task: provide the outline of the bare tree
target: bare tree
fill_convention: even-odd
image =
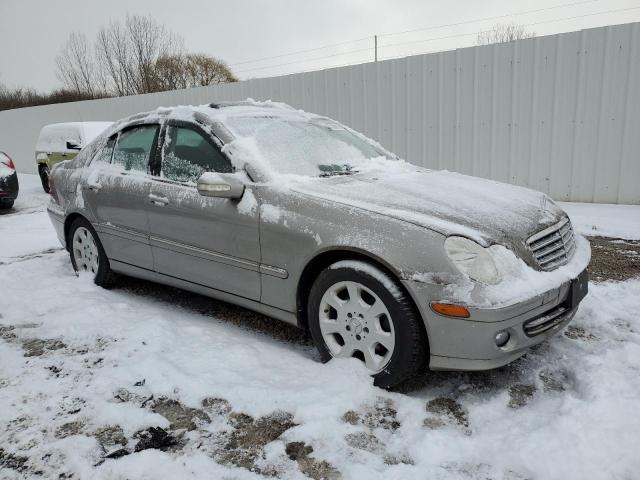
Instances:
[[[111,90],[118,95],[125,95],[147,93],[157,90],[155,75],[155,65],[159,58],[174,56],[180,56],[182,52],[182,40],[170,32],[163,26],[154,21],[151,17],[127,16],[124,25],[113,21],[109,26],[100,30],[96,43],[96,53],[100,67],[107,79]]]
[[[156,61],[155,68],[156,88],[159,90],[168,90],[182,88],[186,88],[238,81],[223,60],[204,54],[187,54],[185,55],[163,56]]]
[[[90,96],[109,94],[121,96],[236,81],[231,71],[224,62],[206,54],[184,54],[182,39],[169,31],[150,17],[127,15],[125,22],[112,22],[98,32],[92,52],[89,43],[84,35],[72,32],[66,45],[57,57],[57,74],[67,89]]]
[[[102,28],[99,32],[96,41],[95,48],[97,61],[100,69],[107,81],[108,89],[117,95],[122,96],[136,93],[131,76],[131,72],[132,68],[129,51],[130,48],[124,31],[119,23],[112,22],[108,28]]]
[[[56,75],[68,90],[81,94],[93,96],[104,90],[104,84],[98,71],[86,37],[82,33],[72,32],[65,46],[62,50],[56,57]]]
[[[155,66],[155,88],[160,91],[173,90],[187,88],[187,78],[185,64],[185,56],[179,55],[181,56],[172,55],[174,56],[163,56],[157,59]]]
[[[16,88],[10,89],[0,83],[0,111],[5,110],[32,106],[76,101],[93,99],[98,97],[81,93],[75,91],[64,89],[58,89],[46,94],[36,92],[35,90],[27,88]]]
[[[206,85],[210,85],[237,81],[237,79],[233,74],[225,62],[208,55],[202,54],[191,54],[186,56],[187,87]]]
[[[182,40],[170,32],[163,26],[155,22],[151,17],[127,16],[126,21],[126,27],[133,57],[134,70],[133,77],[139,93],[148,93],[156,90],[155,73],[156,62],[160,57],[178,56],[182,55]]]
[[[513,23],[508,24],[496,24],[489,30],[481,32],[477,34],[476,43],[478,45],[485,45],[497,43],[502,43],[522,39],[535,37],[535,32],[526,30],[524,26]]]

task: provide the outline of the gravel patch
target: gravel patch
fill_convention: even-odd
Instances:
[[[462,405],[452,398],[442,397],[438,397],[428,402],[426,406],[426,411],[435,417],[428,417],[425,421],[425,426],[432,428],[436,428],[444,425],[447,423],[456,423],[460,426],[465,427],[469,426],[468,414]]]
[[[592,250],[592,256],[589,268],[590,274],[593,280],[600,281],[612,280],[623,281],[631,278],[640,277],[640,241],[625,240],[594,236],[588,238],[590,242]]]
[[[388,430],[397,430],[401,425],[397,418],[397,411],[392,400],[382,397],[378,397],[373,405],[369,405],[364,408],[363,412],[359,412],[351,410],[346,412],[342,418],[343,421],[352,425],[363,425],[371,429],[380,428]]]
[[[309,478],[316,480],[337,480],[342,478],[340,472],[333,466],[329,463],[323,460],[319,461],[310,456],[314,448],[302,442],[290,442],[286,444],[285,451],[287,455],[291,460],[296,461],[301,472]]]
[[[175,400],[165,398],[161,398],[153,402],[151,406],[152,411],[161,415],[170,421],[170,430],[185,430],[190,431],[195,430],[198,424],[207,423],[211,421],[210,417],[203,411],[198,409],[185,407],[179,402]]]
[[[509,393],[510,399],[508,405],[511,408],[520,408],[526,405],[533,396],[536,390],[535,386],[531,385],[523,384],[512,385],[509,389]]]
[[[42,356],[47,351],[51,351],[66,348],[65,344],[59,340],[53,339],[40,339],[36,338],[34,339],[30,339],[23,341],[22,346],[24,350],[24,357],[38,356]]]

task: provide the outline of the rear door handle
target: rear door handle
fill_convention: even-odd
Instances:
[[[164,206],[168,204],[169,203],[169,199],[165,197],[161,197],[153,194],[150,194],[148,197],[151,203],[152,203],[159,206]]]
[[[97,183],[88,182],[87,187],[91,190],[95,192],[99,191],[101,189],[101,185]]]

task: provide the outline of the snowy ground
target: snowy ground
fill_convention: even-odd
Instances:
[[[631,240],[640,238],[640,206],[634,205],[619,205],[560,202],[558,203],[570,216],[575,229],[581,234],[589,236],[604,236]]]
[[[312,346],[297,330],[245,310],[152,283],[127,279],[111,291],[96,287],[87,277],[75,277],[43,210],[44,196],[35,177],[21,175],[21,195],[14,210],[0,218],[0,478],[260,478],[265,475],[286,478],[354,478],[585,479],[637,478],[640,462],[636,447],[640,440],[640,317],[639,242],[601,239],[594,251],[595,284],[569,329],[508,367],[480,374],[431,373],[417,380],[403,392],[390,393],[373,387],[356,360],[320,364]],[[578,231],[640,239],[629,219],[640,214],[640,207],[566,205]]]

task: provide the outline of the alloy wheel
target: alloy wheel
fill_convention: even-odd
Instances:
[[[91,272],[95,275],[98,271],[99,263],[99,254],[97,246],[92,234],[87,228],[81,226],[76,229],[74,233],[72,245],[74,258],[78,271],[82,271]]]
[[[333,357],[348,358],[355,357],[363,361],[368,369],[375,373],[382,371],[389,362],[394,351],[395,339],[393,321],[385,304],[372,290],[357,282],[351,281],[342,281],[331,286],[322,297],[319,308],[319,325],[324,341]]]

